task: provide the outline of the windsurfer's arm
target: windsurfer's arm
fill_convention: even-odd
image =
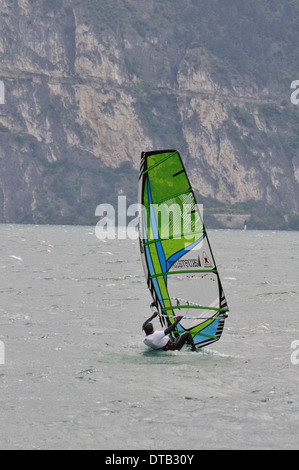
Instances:
[[[183,317],[181,316],[179,316],[173,324],[166,329],[164,331],[165,336],[167,335],[174,330],[179,322]]]
[[[146,325],[147,324],[153,320],[158,314],[157,312],[153,312],[155,313],[143,323],[142,328],[143,330]]]

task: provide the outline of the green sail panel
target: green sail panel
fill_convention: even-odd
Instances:
[[[218,272],[207,234],[196,199],[178,151],[174,150],[162,150],[150,152],[142,152],[141,157],[139,185],[139,202],[141,207],[139,217],[139,238],[142,263],[150,292],[159,312],[162,325],[168,326],[174,322],[177,315],[184,317],[177,326],[176,336],[189,330],[197,347],[203,347],[220,339],[228,309],[227,304]]]

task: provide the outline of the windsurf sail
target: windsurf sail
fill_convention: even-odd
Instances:
[[[200,348],[219,340],[221,336],[228,310],[227,303],[209,241],[196,199],[178,151],[174,150],[160,150],[162,151],[142,152],[141,157],[139,185],[139,236],[141,257],[148,287],[159,314],[162,326],[168,326],[174,322],[177,316],[183,316],[174,333],[175,337],[189,330],[192,335],[195,345]]]

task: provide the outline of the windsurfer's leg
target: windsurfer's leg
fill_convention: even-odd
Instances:
[[[192,335],[189,333],[191,332],[185,332],[177,338],[173,346],[173,349],[178,350],[180,350],[186,342],[187,343],[191,346],[191,348],[194,352],[196,349],[193,340]]]

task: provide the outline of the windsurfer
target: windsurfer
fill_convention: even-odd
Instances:
[[[176,327],[179,322],[183,317],[182,316],[178,316],[175,322],[170,326],[163,331],[155,330],[153,326],[152,321],[158,314],[156,311],[153,315],[144,322],[142,328],[144,343],[149,347],[156,350],[160,349],[165,351],[170,350],[172,351],[181,349],[185,343],[189,344],[192,351],[196,351],[192,336],[189,331],[182,334],[174,341],[170,339],[169,335]]]

